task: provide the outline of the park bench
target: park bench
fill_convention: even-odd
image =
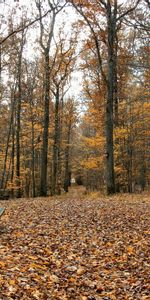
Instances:
[[[5,209],[6,208],[1,208],[0,206],[0,218],[3,213],[4,213]]]

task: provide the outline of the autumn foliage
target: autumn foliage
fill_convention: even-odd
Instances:
[[[0,197],[4,198],[55,195],[67,191],[70,184],[71,178],[80,178],[80,183],[84,184],[88,190],[100,190],[105,193],[112,194],[116,192],[140,192],[149,188],[150,175],[149,150],[150,113],[149,96],[149,60],[148,27],[146,21],[149,15],[148,2],[143,0],[120,4],[117,0],[111,1],[74,1],[45,1],[37,0],[35,3],[34,20],[28,16],[28,11],[18,3],[3,16],[2,25],[6,19],[6,31],[0,33],[0,73],[1,77],[0,112]],[[76,89],[81,89],[76,97]],[[7,8],[5,2],[0,4]],[[76,88],[75,75],[78,83]],[[31,46],[32,54],[28,51]],[[35,34],[32,42],[30,38]],[[70,15],[74,16],[71,22]],[[22,16],[18,15],[19,10]]]

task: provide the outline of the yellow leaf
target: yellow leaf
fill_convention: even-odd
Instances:
[[[9,285],[15,285],[16,284],[15,280],[10,280],[9,283]]]
[[[28,256],[28,258],[30,258],[32,260],[37,260],[37,257],[33,256]]]
[[[82,267],[80,267],[77,271],[77,275],[83,275],[85,273],[85,269]]]
[[[6,266],[6,263],[2,261],[0,261],[0,268],[2,268]]]
[[[81,296],[81,300],[86,300],[89,299],[85,296]]]
[[[107,242],[106,247],[112,247],[112,243],[111,242]]]
[[[24,234],[21,232],[16,232],[15,235],[17,237],[22,237]]]
[[[53,252],[47,248],[45,248],[44,251],[45,251],[47,255],[53,255]]]
[[[72,277],[69,279],[69,282],[74,283],[76,282],[76,279]]]
[[[134,248],[132,246],[128,246],[127,249],[128,254],[130,255],[134,253]]]

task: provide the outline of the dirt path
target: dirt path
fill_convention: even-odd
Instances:
[[[29,199],[10,201],[0,201],[0,205],[6,205],[6,212],[0,220],[0,300],[18,299],[23,300],[27,299],[86,300],[114,300],[134,299],[144,300],[149,299],[149,280],[148,241],[150,232],[148,229],[150,216],[149,204],[150,196],[135,196],[133,197],[126,195],[122,198],[117,196],[111,198],[101,199],[99,198],[93,199],[83,194],[83,189],[79,188],[73,188],[68,195],[52,198],[45,198]]]

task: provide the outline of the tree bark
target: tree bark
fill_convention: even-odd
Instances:
[[[34,141],[34,121],[33,108],[32,104],[33,106],[33,98],[32,100],[33,95],[32,90],[31,95],[30,105],[31,113],[31,145],[32,153],[31,164],[32,180],[32,197],[34,198],[36,193],[35,192],[35,156]]]
[[[58,13],[55,9],[56,7],[52,5],[50,1],[49,2],[50,9],[52,13],[52,18],[49,32],[45,43],[45,35],[44,26],[42,22],[42,7],[41,5],[42,1],[40,0],[35,2],[39,11],[39,13],[40,19],[39,17],[40,25],[40,44],[43,51],[45,63],[44,69],[45,73],[44,86],[44,113],[43,128],[43,132],[42,149],[41,156],[40,177],[40,196],[42,196],[46,197],[47,195],[47,173],[48,153],[48,141],[49,121],[49,112],[50,92],[50,70],[49,53],[52,39],[53,35],[55,20],[56,14]]]
[[[114,121],[113,117],[114,95],[114,83],[116,74],[114,74],[115,66],[114,48],[115,42],[116,20],[116,16],[112,11],[112,9],[111,4],[108,4],[107,9],[107,16],[108,38],[108,75],[107,90],[107,94],[106,115],[106,156],[107,188],[107,194],[111,194],[115,193],[115,188],[114,167],[114,146],[113,135]]]
[[[11,184],[13,185],[14,176],[15,162],[15,120],[13,120],[12,129],[12,143],[11,158],[12,163],[11,166]],[[14,188],[12,185],[11,192],[11,197],[14,197]]]
[[[18,93],[16,107],[16,184],[17,186],[16,197],[19,198],[21,197],[21,190],[20,173],[20,133],[21,127],[20,123],[21,117],[21,105],[22,91],[21,82],[22,64],[22,57],[24,42],[24,33],[23,31],[22,36],[20,50],[19,56],[18,67],[18,89],[17,91]]]
[[[41,157],[41,168],[40,187],[40,196],[47,196],[47,164],[48,158],[47,160],[48,146],[48,138],[49,120],[49,101],[50,95],[49,97],[50,89],[50,75],[49,56],[49,50],[48,48],[46,52],[45,50],[45,83],[44,88],[45,92],[44,107],[44,122],[43,127],[44,125],[43,134],[43,141]]]
[[[71,121],[70,121],[68,129],[67,140],[67,145],[65,151],[65,169],[64,184],[64,188],[65,192],[68,192],[68,189],[70,185],[70,173],[69,162],[70,152],[70,148],[69,143],[70,145],[71,128]]]
[[[55,98],[56,98],[55,105],[55,121],[54,138],[53,155],[53,167],[52,190],[52,194],[60,194],[60,187],[59,189],[60,182],[59,184],[60,177],[58,173],[59,169],[60,159],[60,126],[59,109],[59,87],[57,87],[56,95]]]
[[[6,169],[8,154],[10,140],[11,134],[13,123],[14,113],[14,109],[15,97],[13,97],[11,105],[11,112],[9,124],[7,138],[5,153],[3,168],[1,181],[0,184],[0,189],[3,189],[4,187],[4,183],[6,175]],[[15,91],[14,92],[15,94]]]

